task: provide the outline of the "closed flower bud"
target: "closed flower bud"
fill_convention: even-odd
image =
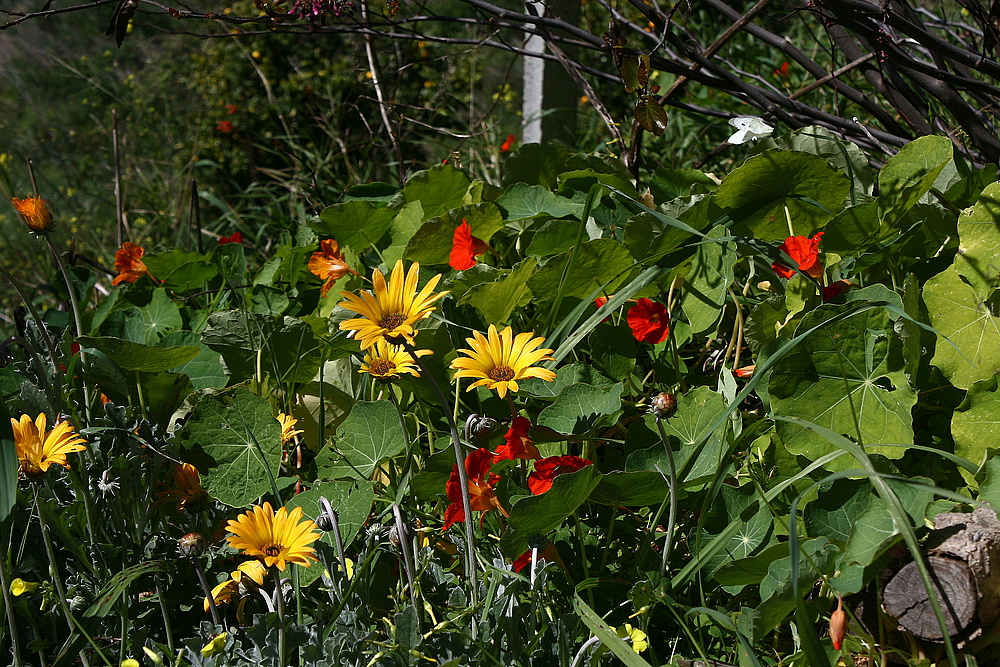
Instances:
[[[29,197],[22,199],[16,197],[12,199],[12,203],[17,210],[23,217],[30,230],[38,234],[45,234],[49,232],[52,226],[53,218],[47,207],[46,201],[40,198],[34,197]]]
[[[662,392],[653,397],[650,402],[649,411],[659,419],[665,419],[673,416],[677,410],[677,402],[675,397],[672,393],[666,392]]]
[[[834,649],[840,651],[846,633],[847,625],[847,617],[842,605],[842,598],[838,597],[838,608],[831,615],[829,627],[829,632]]]
[[[205,553],[207,549],[207,542],[203,535],[196,533],[187,533],[179,539],[179,543],[178,550],[181,555],[187,557],[198,557]]]

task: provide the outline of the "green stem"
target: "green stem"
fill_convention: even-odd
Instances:
[[[35,506],[38,516],[44,544],[50,567],[50,575],[56,588],[59,606],[64,615],[71,633],[77,629],[67,602],[65,590],[57,564],[49,530],[39,499],[37,482],[32,483]],[[80,650],[79,657],[84,667],[90,667],[84,653]]]
[[[157,572],[154,576],[154,580],[156,591],[161,613],[164,623],[164,627],[169,653],[173,654],[174,650],[172,627],[163,592],[160,575]]]
[[[417,355],[416,351],[411,343],[404,341],[404,347],[411,356],[420,369],[422,375],[432,387],[440,402],[447,419],[456,459],[460,487],[462,491],[462,505],[465,516],[466,538],[465,548],[467,576],[469,582],[471,607],[475,607],[478,602],[478,590],[476,572],[476,556],[474,548],[474,523],[468,489],[468,478],[465,466],[465,460],[455,420],[448,409],[448,403],[440,387],[427,367]]]
[[[573,514],[575,529],[575,533],[580,546],[580,560],[583,570],[585,579],[589,580],[591,576],[583,538],[583,534],[580,520],[576,513]],[[588,587],[586,591],[588,599],[588,603],[593,607],[594,603],[592,587]]]
[[[661,420],[657,418],[656,423],[666,454],[668,465],[668,477],[669,500],[668,520],[660,570],[661,576],[665,574],[672,549],[674,528],[676,520],[677,502],[677,480],[674,456]]]
[[[67,287],[70,302],[76,330],[77,337],[82,337],[84,333],[80,311],[75,292],[74,284],[49,235],[45,235],[45,239],[54,260],[62,275]],[[81,385],[83,393],[83,402],[84,414],[88,424],[90,421],[90,397],[88,385],[84,381]],[[83,348],[79,352],[82,363],[85,360]]]
[[[208,601],[210,611],[214,625],[221,626],[218,612],[211,589],[209,585],[200,561],[196,556],[191,559],[198,577],[200,583]]]
[[[11,596],[7,574],[6,567],[8,553],[6,549],[0,558],[0,588],[2,588],[2,595],[7,622],[10,635],[13,653],[13,667],[21,667],[20,649],[20,642],[16,627],[14,615],[14,606]]]
[[[286,642],[285,621],[284,599],[282,587],[282,579],[276,571],[274,574],[276,584],[275,588],[276,604],[276,608],[278,620],[278,665],[285,665]]]

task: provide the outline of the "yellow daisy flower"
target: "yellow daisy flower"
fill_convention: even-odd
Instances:
[[[468,391],[482,385],[496,390],[500,398],[506,397],[507,391],[518,392],[518,381],[530,378],[539,378],[546,381],[553,381],[557,375],[554,371],[532,365],[538,362],[551,359],[552,349],[538,347],[545,341],[544,337],[534,337],[532,332],[518,334],[515,338],[509,326],[498,333],[494,325],[490,325],[487,337],[479,332],[473,332],[473,337],[465,339],[472,349],[457,350],[468,357],[458,357],[452,362],[450,367],[457,370],[455,377],[480,378],[469,386]]]
[[[74,432],[71,425],[64,421],[57,424],[50,432],[46,432],[46,415],[42,412],[33,422],[28,414],[22,415],[20,421],[10,418],[22,475],[29,478],[36,477],[46,472],[52,464],[57,464],[70,469],[66,456],[69,453],[85,450],[85,440]]]
[[[242,562],[235,571],[231,572],[231,578],[219,584],[211,591],[215,604],[218,605],[231,602],[233,596],[239,594],[241,587],[245,591],[250,590],[250,580],[258,587],[262,586],[267,572],[265,566],[257,559]],[[210,609],[209,599],[206,597],[204,601],[204,609],[207,614]]]
[[[359,294],[340,292],[347,300],[337,305],[361,315],[340,323],[338,328],[355,332],[355,337],[360,341],[362,350],[366,350],[378,340],[383,339],[390,343],[400,344],[404,341],[412,343],[416,332],[413,324],[428,317],[435,308],[432,304],[445,295],[446,291],[432,294],[441,277],[440,273],[432,278],[418,293],[416,288],[419,275],[419,263],[413,263],[404,278],[403,261],[399,260],[394,266],[387,286],[383,273],[374,269],[372,279],[374,294],[363,290]]]
[[[298,419],[291,417],[293,416],[280,413],[276,418],[282,426],[281,437],[281,441],[283,444],[293,439],[295,435],[303,433],[301,430],[295,429]]]
[[[413,358],[403,347],[386,343],[384,339],[378,339],[368,351],[364,358],[359,372],[368,373],[378,380],[388,381],[397,380],[404,373],[419,377],[419,371]],[[426,356],[432,354],[431,350],[415,350],[417,357]]]
[[[287,562],[295,563],[307,567],[311,565],[310,560],[316,560],[315,551],[310,545],[320,537],[316,524],[310,520],[302,520],[303,514],[301,507],[296,507],[290,513],[283,506],[275,513],[270,504],[266,501],[263,506],[254,506],[251,511],[243,514],[236,519],[228,522],[227,529],[232,535],[227,537],[228,543],[245,554],[259,558],[269,567],[274,565],[283,572]]]

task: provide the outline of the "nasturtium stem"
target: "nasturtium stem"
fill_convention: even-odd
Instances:
[[[58,267],[62,275],[67,288],[72,312],[74,320],[77,336],[82,337],[84,333],[79,305],[76,297],[74,285],[70,275],[60,257],[49,235],[44,235],[54,261]],[[83,404],[84,414],[88,423],[90,420],[90,394],[86,382],[81,383],[83,394]],[[84,351],[81,349],[79,353],[82,361],[84,360]]]
[[[676,468],[673,453],[661,419],[657,418],[656,423],[666,454],[668,466],[668,479],[669,501],[668,520],[660,570],[661,576],[665,574],[668,565],[673,543],[673,535],[676,518],[677,506],[677,483]]]
[[[12,646],[13,656],[13,667],[21,667],[20,648],[20,642],[16,627],[14,616],[14,607],[9,588],[10,584],[8,580],[6,568],[7,556],[6,548],[0,556],[0,588],[2,588],[2,597]]]

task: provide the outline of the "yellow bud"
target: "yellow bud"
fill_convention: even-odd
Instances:
[[[39,587],[39,582],[28,582],[16,577],[10,584],[10,592],[16,597],[26,593],[30,593]]]

